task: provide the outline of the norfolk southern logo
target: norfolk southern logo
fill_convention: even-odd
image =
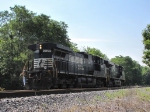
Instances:
[[[38,61],[38,66],[36,67],[44,67],[45,60],[42,60],[42,59]]]

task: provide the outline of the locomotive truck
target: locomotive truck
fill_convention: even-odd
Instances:
[[[125,75],[123,70],[123,66],[117,65],[109,61],[97,56],[94,56],[85,52],[75,52],[71,49],[68,47],[64,46],[60,44],[56,44],[47,42],[45,43],[41,43],[30,45],[29,44],[28,49],[32,50],[34,55],[34,59],[30,62],[28,61],[24,67],[24,70],[22,74],[24,78],[24,85],[26,89],[41,89],[62,88],[87,88],[100,87],[107,86],[105,87],[121,86],[124,84],[125,80]]]

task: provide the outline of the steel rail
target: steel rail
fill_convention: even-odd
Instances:
[[[64,89],[58,89],[42,90],[7,90],[0,92],[0,99],[5,98],[11,98],[20,97],[35,96],[43,95],[58,94],[73,93],[83,92],[96,91],[111,90],[121,89],[134,88],[139,88],[140,86],[129,87],[128,85],[128,87],[126,86],[122,87],[111,87],[95,88],[80,88]]]

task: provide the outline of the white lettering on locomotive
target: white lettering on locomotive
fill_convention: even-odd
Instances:
[[[51,50],[43,50],[43,52],[51,52]]]

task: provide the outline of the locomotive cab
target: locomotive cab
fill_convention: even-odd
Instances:
[[[33,67],[34,65],[34,70],[45,70],[52,69],[53,65],[53,51],[51,47],[52,46],[48,46],[45,44],[40,43],[42,44],[38,44],[30,45],[28,48],[33,51],[34,51],[34,63]]]
[[[49,43],[49,42],[47,43],[43,43],[35,44],[28,46],[28,49],[32,50],[34,55],[33,63],[32,64],[32,68],[34,69],[28,69],[26,73],[25,78],[26,78],[26,82],[25,87],[28,89],[33,89],[44,88],[48,89],[55,86],[56,85],[57,87],[58,79],[58,75],[59,73],[64,71],[66,74],[67,72],[66,70],[68,67],[67,63],[68,61],[67,55],[70,54],[68,53],[73,51],[69,48],[59,44]],[[29,68],[30,63],[29,65],[28,63],[28,68]]]

